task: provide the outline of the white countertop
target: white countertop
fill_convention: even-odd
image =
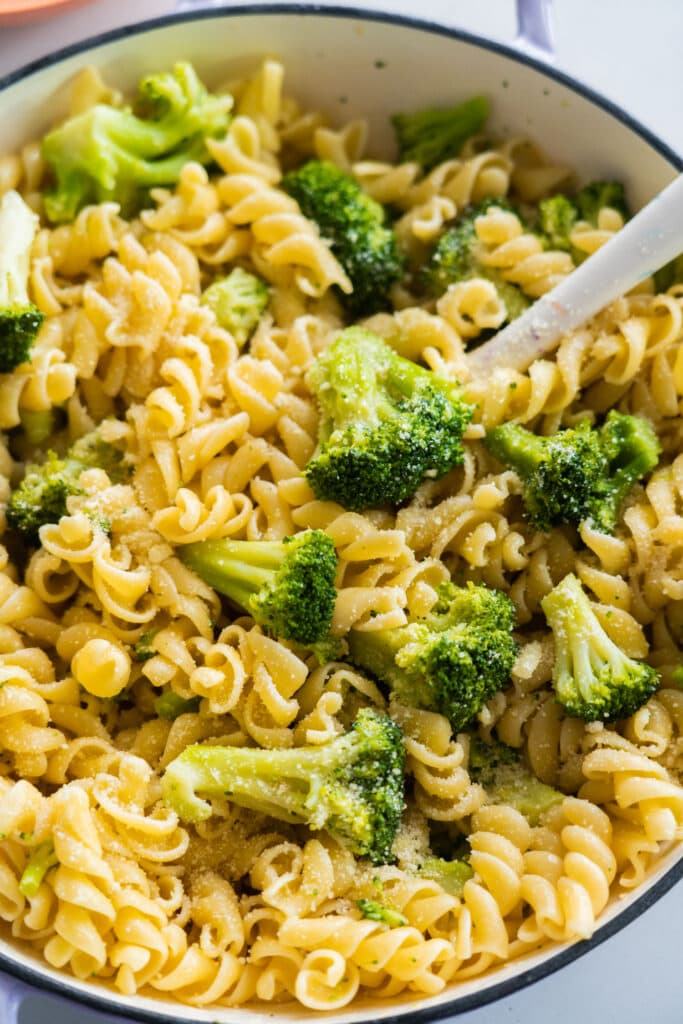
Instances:
[[[666,897],[629,926],[585,957],[532,987],[482,1009],[457,1017],[458,1024],[619,1024],[680,1024],[683,1020],[683,883],[679,883]],[[555,0],[557,65],[629,111],[675,150],[683,155],[683,60],[680,53],[683,36],[683,0]],[[176,0],[103,0],[21,28],[0,27],[0,76],[37,57],[98,32],[173,11]],[[366,0],[367,6],[429,18],[509,43],[516,30],[512,0]],[[115,1020],[78,1009],[42,995],[29,998],[21,1010],[20,1024],[112,1024]],[[363,6],[363,0],[351,5],[337,0],[336,6]]]

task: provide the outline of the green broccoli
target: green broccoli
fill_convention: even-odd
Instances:
[[[35,897],[48,871],[59,863],[57,858],[52,840],[45,840],[37,845],[31,853],[20,879],[19,888],[22,895],[28,898]]]
[[[531,303],[518,286],[506,281],[499,270],[482,265],[478,256],[480,245],[476,232],[475,221],[493,207],[517,213],[507,199],[501,198],[489,198],[466,208],[460,215],[454,226],[446,230],[438,239],[430,255],[418,276],[418,286],[434,297],[444,293],[450,285],[475,277],[483,277],[492,282],[506,309],[508,321],[516,319]]]
[[[506,684],[518,649],[512,634],[514,623],[514,608],[509,598],[501,592],[470,583],[464,588],[449,583],[441,586],[437,603],[427,615],[396,628],[368,631],[350,631],[348,638],[351,661],[388,685],[401,703],[438,712],[446,716],[455,730],[461,729],[475,717],[489,698]]]
[[[579,581],[573,574],[569,574],[542,600],[541,605],[553,634],[555,657],[552,681],[557,700],[571,716],[590,721],[609,721],[630,716],[658,689],[658,673],[647,664],[630,659],[607,635]]]
[[[260,318],[268,303],[270,292],[268,285],[258,277],[236,266],[228,276],[212,283],[204,292],[200,301],[211,308],[219,325],[230,332],[239,347],[245,345],[258,324]]]
[[[318,498],[336,501],[348,509],[361,510],[387,504],[396,504],[412,496],[425,478],[438,478],[463,461],[462,436],[474,410],[463,398],[459,384],[439,376],[397,355],[387,343],[362,327],[348,327],[316,361],[309,372],[308,381],[320,404],[321,416],[317,449],[304,472]]]
[[[404,926],[408,924],[408,919],[402,914],[396,910],[380,902],[365,898],[361,898],[356,901],[359,910],[363,918],[383,924],[390,928],[394,928]]]
[[[87,469],[98,468],[105,470],[113,483],[120,482],[127,478],[128,470],[123,461],[123,453],[104,441],[97,430],[76,441],[69,449],[65,458],[61,459],[51,450],[42,464],[28,464],[22,483],[11,493],[6,512],[8,525],[22,533],[32,544],[37,541],[39,528],[48,523],[55,523],[67,513],[67,497],[84,493],[79,484],[80,475]]]
[[[368,857],[376,864],[389,862],[404,803],[404,747],[401,729],[388,718],[369,709],[362,709],[348,732],[320,746],[271,750],[224,746],[190,745],[169,765],[162,780],[163,799],[185,821],[196,822],[210,818],[211,804],[197,796],[226,798],[240,805],[288,822],[305,824],[314,829],[326,829],[339,837],[359,856]]]
[[[154,709],[156,713],[160,718],[171,721],[183,714],[192,713],[198,710],[200,702],[200,697],[195,697],[186,699],[181,697],[171,689],[167,689],[154,700]]]
[[[483,786],[491,803],[510,805],[526,817],[531,825],[535,826],[547,811],[564,799],[564,794],[539,780],[525,763],[519,751],[499,742],[485,742],[476,736],[471,736],[468,769],[471,779]]]
[[[585,220],[592,224],[597,226],[598,214],[603,208],[608,207],[615,210],[626,220],[630,218],[630,212],[626,201],[623,183],[614,181],[595,181],[583,187],[574,198],[580,219]]]
[[[246,541],[225,539],[201,541],[181,547],[178,552],[183,561],[206,582],[241,607],[261,625],[278,637],[313,648],[326,641],[336,600],[335,580],[337,568],[337,559],[332,539],[321,530],[307,530],[281,541]]]
[[[133,647],[133,652],[132,656],[134,661],[139,662],[144,662],[155,656],[157,652],[153,643],[153,641],[156,631],[152,630],[142,634]]]
[[[438,164],[450,158],[458,156],[466,140],[481,131],[489,115],[489,101],[480,95],[449,109],[426,109],[408,114],[403,113],[394,115],[391,120],[396,133],[400,161],[414,161],[420,164],[424,171],[428,171]]]
[[[149,187],[175,184],[188,161],[211,162],[205,139],[224,136],[228,125],[232,99],[229,95],[215,96],[208,93],[189,63],[177,63],[171,72],[153,74],[140,81],[136,108],[138,113],[99,103],[68,120],[45,137],[42,146],[43,157],[54,178],[54,186],[43,195],[47,218],[53,222],[70,221],[86,204],[113,200],[121,204],[125,213],[133,212],[143,204]]]
[[[39,410],[19,409],[20,424],[26,439],[31,446],[39,446],[52,436],[56,428],[55,408],[51,408]]]
[[[579,217],[578,209],[572,201],[564,194],[556,194],[540,202],[538,207],[539,219],[539,226],[545,237],[549,248],[553,250],[560,250],[573,251],[570,236]]]
[[[15,190],[6,191],[0,201],[0,373],[8,373],[29,360],[33,344],[44,319],[44,314],[30,301],[27,290],[30,267],[30,257],[33,241],[38,229],[39,219]]]
[[[581,421],[576,427],[564,429],[548,437],[539,437],[518,424],[507,423],[488,431],[484,442],[489,451],[501,462],[515,470],[522,480],[524,502],[528,518],[535,528],[547,531],[555,525],[588,522],[603,533],[612,533],[616,526],[621,505],[634,484],[657,465],[660,449],[655,432],[645,419],[611,410],[600,429],[591,428],[587,421]]]
[[[385,224],[384,208],[365,193],[355,179],[329,162],[310,161],[300,168],[285,175],[280,186],[296,200],[305,216],[315,222],[351,281],[353,291],[347,295],[339,294],[344,306],[352,316],[367,316],[387,307],[390,289],[403,275],[403,262],[393,230]]]
[[[425,859],[419,867],[418,875],[437,882],[450,895],[461,897],[465,883],[475,874],[467,861],[458,859],[454,860],[447,860],[434,856]]]
[[[570,235],[577,222],[583,220],[597,227],[599,211],[606,207],[614,209],[626,220],[631,216],[625,199],[623,184],[616,182],[602,182],[598,181],[586,185],[572,198],[560,193],[541,201],[538,207],[539,225],[549,248],[570,251],[576,263],[586,258],[586,254],[578,251],[572,246]]]

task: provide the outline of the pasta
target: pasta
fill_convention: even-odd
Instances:
[[[283,94],[284,68],[267,59],[253,77],[230,84],[235,113],[223,138],[208,139],[211,167],[188,159],[175,185],[153,188],[137,216],[110,201],[85,205],[72,221],[52,228],[44,217],[31,251],[30,295],[46,317],[29,361],[1,377],[0,471],[0,667],[0,921],[11,940],[29,945],[51,966],[131,994],[150,991],[198,1007],[295,1001],[312,1010],[337,1010],[359,997],[429,996],[550,944],[589,938],[611,900],[642,883],[660,856],[683,837],[683,694],[679,686],[683,633],[683,287],[657,294],[652,279],[619,300],[524,373],[498,368],[488,380],[470,380],[465,349],[502,325],[510,315],[499,280],[531,299],[546,293],[623,226],[623,215],[609,206],[573,224],[567,248],[549,247],[505,201],[532,204],[565,186],[572,176],[529,141],[474,139],[426,173],[414,160],[393,164],[367,158],[365,121],[335,127]],[[343,304],[353,285],[331,242],[281,187],[283,172],[311,157],[332,162],[396,215],[393,226],[408,272],[392,290],[390,307],[362,322],[400,354],[463,384],[476,413],[466,432],[464,464],[422,486],[401,508],[355,512],[316,497],[303,472],[316,449],[319,414],[305,373],[347,322]],[[469,730],[456,736],[444,715],[400,703],[340,655],[324,664],[233,610],[183,563],[176,549],[205,540],[279,540],[306,529],[326,531],[339,557],[331,637],[397,627],[430,611],[444,581],[473,581],[504,591],[514,602],[520,647],[508,687],[491,698]],[[190,744],[277,749],[321,746],[343,733],[361,707],[386,711],[404,732],[408,800],[392,863],[372,867],[332,836],[215,799],[210,820],[188,826],[163,800],[160,781],[167,766]],[[661,463],[646,483],[633,488],[614,536],[586,524],[539,532],[524,517],[519,477],[494,460],[481,440],[488,429],[510,421],[547,433],[614,408],[648,417],[662,442]],[[581,580],[606,631],[630,657],[647,660],[661,675],[661,688],[630,718],[607,725],[570,718],[552,696],[553,647],[540,613],[542,599],[571,571]],[[25,560],[18,558],[4,511],[25,464],[52,444],[61,452],[96,426],[132,469],[124,483],[98,468],[84,471],[62,517],[43,525]],[[521,752],[537,779],[561,793],[538,822],[491,798],[471,772],[473,733]],[[489,199],[474,225],[481,270],[426,298],[418,280],[427,252],[464,210]],[[261,277],[271,289],[268,306],[244,347],[202,299],[205,286],[237,265]],[[47,183],[39,145],[0,158],[0,195],[14,188],[40,210]],[[469,877],[456,892],[420,870],[437,839],[468,846]],[[90,68],[75,79],[72,111],[120,100]],[[34,451],[21,433],[27,416],[56,411],[54,436]],[[379,894],[399,922],[390,928],[358,909]],[[26,869],[39,848],[51,853],[39,885],[26,886]],[[176,716],[159,712],[160,694],[179,701]]]

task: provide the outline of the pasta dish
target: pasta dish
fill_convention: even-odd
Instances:
[[[136,97],[122,97],[88,67],[73,79],[69,117],[18,153],[0,155],[0,914],[9,940],[76,977],[203,1007],[286,1002],[325,1012],[365,998],[426,997],[552,944],[589,938],[609,902],[643,883],[651,866],[683,836],[683,415],[683,265],[680,259],[619,300],[523,373],[504,368],[473,377],[467,355],[604,245],[631,214],[620,182],[582,182],[530,140],[491,136],[485,97],[468,98],[451,109],[396,113],[397,161],[379,161],[362,120],[336,127],[286,95],[283,65],[269,58],[249,77],[210,91],[188,63],[143,78]]]

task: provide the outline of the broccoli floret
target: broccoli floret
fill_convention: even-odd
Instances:
[[[443,293],[449,285],[488,272],[487,268],[482,268],[477,258],[477,249],[478,241],[476,232],[475,221],[493,207],[499,208],[509,212],[516,212],[508,200],[501,197],[484,199],[478,203],[467,206],[458,217],[457,222],[440,236],[421,274],[421,282],[424,288],[435,296]]]
[[[465,883],[474,875],[473,870],[468,862],[464,860],[448,860],[438,857],[429,857],[424,860],[418,871],[419,875],[437,882],[449,894],[461,898]]]
[[[184,699],[172,690],[168,689],[157,697],[154,701],[154,710],[159,717],[166,720],[174,720],[181,715],[198,711],[200,701],[199,697]]]
[[[37,845],[31,854],[19,881],[19,888],[22,894],[29,899],[35,897],[48,871],[59,863],[57,858],[52,840],[45,840]]]
[[[359,898],[356,902],[362,917],[385,925],[390,928],[394,928],[404,926],[408,924],[408,919],[398,911],[380,902],[364,898]]]
[[[386,504],[396,504],[412,496],[425,478],[438,478],[463,461],[462,436],[474,410],[463,398],[459,384],[441,377],[396,354],[386,342],[363,328],[351,327],[342,332],[335,341],[316,361],[308,374],[309,385],[318,398],[321,414],[317,449],[304,472],[319,499],[337,501],[347,509],[361,510]]]
[[[539,227],[545,237],[548,248],[570,251],[575,263],[580,263],[586,258],[586,254],[574,248],[569,237],[578,220],[588,221],[592,226],[597,226],[599,211],[605,207],[615,209],[626,221],[630,215],[625,199],[623,185],[617,182],[593,182],[581,189],[572,200],[561,192],[542,201],[538,205]]]
[[[231,333],[238,346],[242,347],[249,339],[269,301],[270,292],[266,282],[237,266],[228,276],[213,283],[203,293],[201,301],[212,309],[220,326]]]
[[[458,156],[467,139],[481,131],[489,115],[489,101],[480,95],[449,109],[427,109],[408,114],[403,113],[392,116],[392,123],[395,129],[400,161],[414,161],[422,165],[423,171],[428,171],[438,164],[450,158]]]
[[[50,450],[43,464],[29,464],[20,485],[11,493],[6,512],[8,525],[22,533],[30,542],[37,542],[39,528],[48,523],[55,523],[67,513],[67,500],[69,496],[84,494],[79,482],[80,474],[91,467],[105,470],[113,483],[122,482],[129,472],[123,462],[123,453],[102,440],[98,431],[94,431],[73,443],[63,460]]]
[[[525,763],[519,751],[499,742],[486,742],[475,736],[471,736],[468,769],[471,778],[483,786],[491,803],[510,805],[527,818],[531,825],[535,826],[547,811],[564,799],[564,794],[539,780]]]
[[[401,729],[387,717],[364,708],[346,733],[321,746],[272,750],[202,745],[190,745],[168,767],[162,781],[164,801],[185,821],[205,821],[211,814],[211,804],[197,796],[221,797],[284,821],[305,824],[314,829],[325,829],[337,835],[359,856],[369,857],[375,864],[388,863],[404,804],[404,747]]]
[[[597,181],[584,186],[576,195],[574,201],[578,211],[580,219],[585,220],[596,226],[600,210],[606,207],[616,210],[626,221],[631,215],[625,197],[623,183],[613,181],[609,182]]]
[[[306,217],[316,222],[322,235],[350,279],[353,289],[350,295],[339,294],[344,306],[352,316],[367,316],[387,307],[390,288],[403,276],[403,262],[393,230],[385,224],[385,212],[382,206],[365,193],[354,178],[328,162],[310,161],[300,168],[285,175],[280,186],[295,199]]]
[[[39,219],[16,191],[8,190],[0,201],[0,373],[8,373],[29,360],[34,341],[44,319],[44,315],[28,298],[28,284],[31,248],[39,225]]]
[[[326,642],[336,599],[335,579],[337,568],[337,559],[332,539],[321,530],[308,530],[279,541],[246,541],[225,539],[201,541],[181,547],[178,552],[183,561],[212,587],[232,600],[277,637],[311,647]]]
[[[541,605],[553,634],[555,658],[552,680],[557,700],[570,715],[589,721],[608,721],[628,717],[641,707],[658,688],[658,674],[653,668],[624,654],[605,632],[576,576],[569,574],[542,600]]]
[[[557,194],[540,202],[538,208],[540,228],[547,240],[547,244],[550,249],[571,251],[573,247],[570,240],[570,235],[579,217],[578,209],[568,197],[562,194]]]
[[[70,221],[85,204],[113,200],[121,204],[125,214],[133,212],[144,202],[149,187],[174,184],[188,161],[211,162],[204,139],[223,136],[228,126],[232,99],[229,95],[215,96],[208,93],[189,63],[177,63],[171,72],[153,74],[140,81],[136,107],[137,113],[103,104],[97,104],[68,120],[43,138],[42,153],[55,181],[54,187],[43,195],[47,218],[53,222]]]
[[[19,487],[12,492],[6,511],[8,526],[19,531],[32,542],[36,541],[40,527],[48,523],[58,522],[67,510],[67,500],[69,496],[84,493],[78,485],[79,470],[73,473],[68,470],[67,463],[51,451],[42,465],[29,464],[26,469],[26,473]]]
[[[517,213],[507,199],[501,198],[489,198],[466,208],[459,217],[456,224],[440,236],[418,277],[418,286],[434,297],[444,293],[450,285],[476,277],[483,277],[493,283],[506,309],[508,322],[515,319],[529,306],[530,301],[517,286],[505,280],[497,269],[482,265],[478,256],[479,244],[474,221],[493,207]]]
[[[439,601],[428,614],[403,626],[381,630],[349,632],[348,641],[351,660],[389,686],[399,701],[404,704],[436,711],[446,716],[456,731],[468,724],[491,696],[503,687],[508,680],[517,649],[512,633],[514,622],[514,608],[509,598],[500,591],[469,583],[465,588],[445,583],[439,590]]]
[[[612,410],[601,427],[595,430],[585,421],[547,437],[539,437],[517,424],[507,423],[488,431],[484,444],[498,460],[515,470],[522,480],[524,503],[529,520],[535,528],[547,531],[556,525],[589,522],[602,532],[611,534],[616,526],[621,505],[633,485],[657,465],[660,449],[656,434],[648,422],[636,416],[622,414]]]
[[[75,463],[79,473],[86,469],[95,468],[103,470],[108,476],[112,483],[121,483],[126,481],[130,474],[130,467],[123,462],[123,452],[104,440],[99,430],[95,429],[79,438],[68,449],[66,460],[68,464]]]
[[[52,407],[47,409],[39,410],[20,409],[20,421],[21,427],[28,442],[33,446],[38,446],[42,444],[54,433],[56,425],[55,411]]]

